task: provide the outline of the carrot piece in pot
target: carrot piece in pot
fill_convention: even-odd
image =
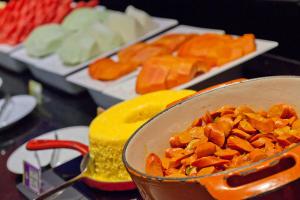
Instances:
[[[167,148],[165,151],[165,156],[168,158],[170,158],[178,156],[179,154],[183,154],[184,153],[184,149],[182,148]]]
[[[192,138],[199,139],[204,142],[207,142],[208,138],[206,136],[204,132],[204,128],[202,127],[193,127],[189,129],[188,132]]]
[[[300,130],[300,119],[297,120],[292,123],[292,129],[296,130]]]
[[[198,158],[199,158],[212,155],[216,152],[216,145],[210,142],[206,142],[206,143],[201,144],[196,148],[195,152]]]
[[[297,116],[295,111],[291,106],[284,104],[278,104],[273,106],[269,109],[268,116],[271,117],[279,117],[283,119],[288,119],[294,116]]]
[[[215,155],[223,159],[231,160],[234,156],[240,155],[241,154],[237,151],[232,149],[226,148],[228,149],[220,149],[215,152]]]
[[[268,155],[260,149],[254,149],[253,151],[249,153],[249,158],[252,162],[256,162],[260,160],[264,159],[268,157]]]
[[[197,176],[202,176],[211,174],[215,172],[216,170],[217,169],[213,166],[209,166],[211,167],[207,167],[200,169],[198,173],[197,172]]]
[[[261,132],[265,133],[269,133],[273,131],[275,127],[274,121],[273,120],[269,118],[265,118],[258,114],[252,113],[248,113],[244,114],[249,118],[250,125],[251,124],[253,127]]]
[[[250,108],[248,106],[242,105],[243,106],[238,106],[235,110],[234,112],[235,116],[243,115],[245,113],[253,113],[254,111]]]
[[[162,163],[160,159],[156,154],[152,153],[150,154],[149,154],[146,160],[146,173],[153,176],[163,176],[163,170]]]
[[[204,157],[200,158],[190,164],[193,166],[201,168],[213,166],[218,166],[226,164],[230,163],[229,162],[228,160],[221,159],[214,156],[206,156],[208,157]]]
[[[244,152],[250,152],[254,150],[253,146],[246,140],[244,140],[238,137],[234,136],[230,136],[227,141],[227,145],[229,148]]]
[[[207,124],[212,123],[214,119],[212,118],[211,114],[207,111],[202,117],[202,121],[206,123],[204,124]]]
[[[232,129],[232,133],[231,131],[232,135],[234,135],[240,137],[240,138],[248,140],[251,136],[251,135],[239,129]]]
[[[238,128],[247,133],[252,134],[256,133],[257,131],[250,123],[245,120],[243,120],[239,122],[239,124]]]
[[[231,131],[231,130],[233,126],[233,120],[229,117],[223,116],[219,118],[217,118],[219,119],[215,122],[220,129],[224,132],[226,138],[228,136]]]
[[[212,142],[220,147],[222,147],[224,145],[225,141],[225,135],[224,131],[222,131],[218,125],[214,123],[209,123],[211,124],[206,125],[204,129],[205,134],[211,142]]]

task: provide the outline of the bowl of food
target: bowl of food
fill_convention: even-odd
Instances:
[[[123,152],[123,161],[132,179],[135,183],[144,199],[230,199],[243,199],[263,197],[271,199],[270,195],[279,189],[285,188],[289,184],[299,180],[300,160],[300,121],[298,117],[300,113],[300,89],[300,77],[292,76],[275,76],[248,80],[221,87],[193,96],[178,103],[161,112],[146,123],[135,132],[126,143]],[[281,195],[287,195],[286,192],[276,193],[276,198],[285,199]]]

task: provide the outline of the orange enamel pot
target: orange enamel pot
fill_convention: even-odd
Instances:
[[[286,103],[295,107],[297,112],[300,113],[300,77],[292,76],[274,76],[248,80],[232,84],[200,93],[182,101],[160,113],[150,120],[134,133],[125,146],[123,153],[123,160],[127,169],[138,188],[143,198],[148,200],[173,200],[182,199],[186,200],[203,199],[231,199],[229,200],[256,198],[263,196],[263,199],[293,199],[289,192],[290,185],[296,182],[300,177],[300,145],[297,145],[267,159],[245,166],[205,176],[196,177],[180,178],[152,177],[146,174],[144,169],[146,156],[151,152],[162,155],[164,151],[169,145],[169,138],[176,133],[184,130],[197,118],[202,115],[207,111],[212,111],[224,105],[248,105],[256,109],[267,109],[272,105],[278,103]],[[283,192],[275,192],[280,190],[286,190]]]

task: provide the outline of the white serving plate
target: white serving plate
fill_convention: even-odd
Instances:
[[[72,127],[69,127],[56,130],[46,133],[33,139],[55,139],[55,131],[59,140],[68,140],[80,142],[87,145],[89,144],[88,139],[88,127],[84,126],[76,126]],[[79,156],[81,154],[76,151],[68,149],[59,149],[55,150],[49,149],[51,150],[40,150],[36,152],[40,161],[41,166],[45,166],[49,164],[53,167],[56,167],[66,162]],[[26,148],[26,143],[25,143],[13,152],[10,156],[7,162],[7,166],[8,170],[14,173],[19,174],[23,174],[23,161],[27,161],[35,166],[38,166],[38,162],[36,157],[34,151],[28,151]],[[50,163],[52,155],[54,158],[55,163]]]
[[[0,67],[2,67],[11,71],[13,71],[19,73],[23,72],[26,68],[25,64],[10,57],[10,54],[15,51],[21,47],[21,45],[14,46],[6,45],[1,44],[0,47]]]
[[[96,104],[106,108],[126,98],[116,98],[111,95],[103,94],[103,92],[108,88],[114,88],[114,86],[122,85],[122,84],[132,80],[132,78],[136,77],[139,71],[139,69],[122,77],[114,81],[103,81],[95,80],[90,77],[88,73],[88,67],[82,70],[67,77],[67,80],[79,86],[86,88],[96,103]],[[222,30],[211,29],[195,27],[191,26],[184,25],[180,25],[147,41],[152,41],[160,37],[164,34],[175,33],[198,33],[198,34],[211,32],[212,33],[224,33],[224,31]],[[114,56],[110,57],[115,60],[119,60],[115,54]],[[108,96],[114,97],[112,98]]]
[[[173,88],[177,90],[182,89],[188,88],[209,78],[217,75],[238,65],[249,60],[274,48],[278,46],[278,43],[274,41],[264,40],[260,39],[256,39],[256,51],[246,55],[238,59],[218,67],[215,67],[208,72],[200,75],[190,81],[186,83]],[[135,90],[137,76],[135,76],[130,79],[129,79],[105,89],[103,92],[103,94],[119,99],[124,100],[130,99],[138,95]]]
[[[33,96],[27,95],[18,95],[12,97],[4,109],[2,114],[0,117],[0,130],[3,130],[11,126],[19,121],[28,115],[33,111],[37,104],[36,100]],[[5,99],[1,99],[0,102],[0,108],[3,104]]]
[[[62,90],[71,94],[76,94],[82,91],[83,89],[69,82],[65,81],[65,76],[75,72],[85,67],[96,60],[109,56],[117,52],[121,49],[133,44],[144,40],[161,32],[178,24],[178,20],[156,17],[152,17],[155,24],[156,24],[156,28],[150,31],[136,40],[126,44],[113,50],[106,52],[98,56],[83,63],[73,66],[67,66],[62,63],[57,54],[53,54],[49,56],[42,58],[34,58],[27,55],[25,48],[22,48],[12,53],[11,56],[21,62],[26,63],[29,69],[33,74],[36,78],[52,86]]]

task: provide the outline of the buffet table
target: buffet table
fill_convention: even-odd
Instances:
[[[7,170],[6,162],[10,154],[19,146],[30,139],[49,131],[64,127],[80,125],[88,125],[96,115],[97,106],[86,92],[76,96],[72,96],[45,85],[43,85],[43,102],[35,110],[32,114],[25,118],[16,125],[0,133],[0,175],[1,173],[0,189],[1,199],[25,199],[15,186],[22,181],[22,177],[13,174]],[[220,74],[190,88],[192,89],[199,90],[215,84],[242,77],[247,78],[251,78],[276,75],[300,75],[300,62],[269,54],[263,54],[263,55]],[[3,80],[3,85],[1,89],[1,97],[8,93],[12,95],[23,94],[28,93],[28,81],[34,78],[27,72],[19,75],[0,69],[0,76]],[[91,189],[79,182],[72,186],[87,198],[100,199],[141,199],[137,190],[125,192],[102,192]],[[75,175],[78,171],[77,166],[80,161],[80,157],[55,169],[53,171],[64,179],[68,179]],[[78,199],[84,199],[84,197],[78,197]]]

